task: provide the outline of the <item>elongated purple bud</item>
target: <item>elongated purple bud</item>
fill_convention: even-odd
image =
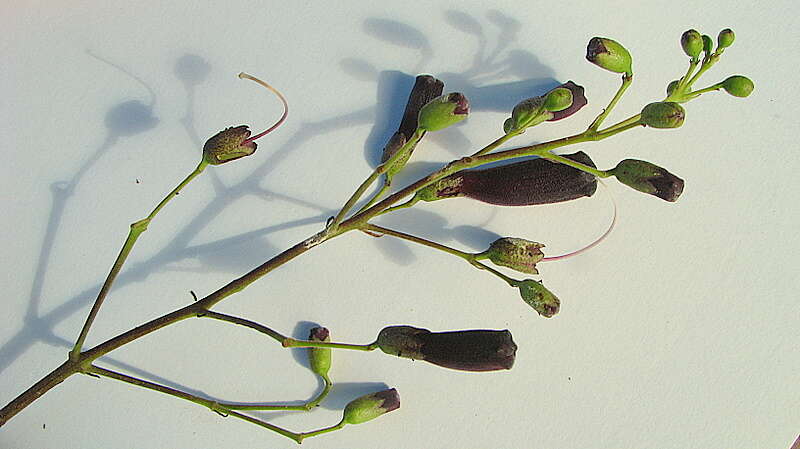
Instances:
[[[380,332],[377,342],[380,348],[384,353],[417,360],[423,360],[436,365],[457,370],[474,371],[491,371],[512,368],[517,347],[508,330],[467,330],[447,332],[432,332],[426,329],[409,326],[389,326]]]
[[[416,196],[419,200],[430,201],[453,197],[465,196],[485,203],[508,206],[521,206],[556,203],[593,195],[597,187],[597,181],[593,175],[565,165],[538,158],[486,169],[461,171],[445,178],[419,191]],[[582,151],[564,157],[591,167],[596,167],[590,157]]]

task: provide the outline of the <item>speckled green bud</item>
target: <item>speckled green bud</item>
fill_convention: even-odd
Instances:
[[[679,80],[674,80],[668,84],[667,89],[666,91],[668,96],[672,94],[677,87],[679,83]]]
[[[586,54],[586,59],[599,67],[617,73],[621,73],[632,74],[632,58],[629,52],[622,45],[615,41],[607,38],[595,37],[589,41]]]
[[[400,399],[396,389],[392,388],[378,392],[365,395],[358,398],[347,404],[344,410],[342,422],[349,424],[359,424],[376,418],[400,407]]]
[[[753,82],[747,77],[739,75],[734,75],[723,81],[722,86],[725,91],[730,94],[737,97],[746,97],[750,95],[754,88]]]
[[[648,104],[644,107],[641,113],[641,121],[646,125],[655,128],[663,129],[680,127],[683,123],[685,118],[685,110],[680,104],[673,102],[656,102]]]
[[[229,127],[209,139],[205,144],[203,148],[203,160],[210,165],[217,165],[232,161],[253,154],[256,150],[257,146],[254,141],[247,141],[251,133],[246,124],[234,127]]]
[[[488,259],[497,265],[507,267],[519,272],[530,274],[539,274],[536,265],[544,256],[540,248],[545,246],[539,243],[520,238],[504,237],[494,241],[487,250],[476,255],[477,260]]]
[[[701,35],[698,31],[691,29],[683,33],[681,37],[681,46],[685,53],[692,58],[697,58],[703,50],[703,40]]]
[[[518,286],[522,299],[542,316],[549,318],[557,314],[560,308],[560,300],[540,282],[531,279],[527,279],[519,282]]]
[[[466,97],[460,93],[450,93],[438,97],[432,100],[420,109],[418,120],[418,125],[420,129],[427,131],[437,131],[446,128],[463,120],[469,115],[469,103]]]
[[[730,29],[724,29],[718,34],[718,38],[717,40],[718,44],[718,48],[722,49],[731,46],[735,40],[735,36],[734,32]]]
[[[684,181],[680,178],[663,168],[651,163],[645,161],[632,159],[627,159],[618,163],[616,167],[609,172],[616,177],[618,181],[634,189],[657,197],[670,202],[676,202],[684,188]]]
[[[310,367],[313,372],[319,376],[326,377],[331,366],[331,356],[332,350],[329,348],[308,348],[308,354]],[[310,330],[309,341],[326,342],[330,341],[329,329],[322,327],[315,327]]]

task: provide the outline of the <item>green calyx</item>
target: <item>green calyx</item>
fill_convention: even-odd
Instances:
[[[234,127],[229,127],[210,138],[205,144],[203,148],[203,161],[211,165],[218,165],[238,159],[253,154],[256,150],[257,146],[255,142],[248,139],[251,133],[246,124]]]
[[[734,32],[730,29],[723,29],[718,35],[717,41],[718,49],[723,49],[731,46],[735,40],[735,36]]]
[[[330,369],[332,360],[332,350],[329,348],[309,348],[308,350],[309,364],[312,371],[316,374],[322,377],[326,377]],[[330,342],[330,335],[328,329],[323,327],[316,327],[310,330],[309,341],[326,342]]]
[[[395,388],[365,395],[358,398],[347,404],[344,410],[342,422],[348,424],[358,424],[366,422],[376,418],[386,413],[399,408],[400,404],[399,396]]]
[[[557,314],[560,308],[560,300],[540,282],[531,279],[527,279],[520,282],[516,285],[520,292],[522,299],[542,316],[549,318]]]
[[[438,97],[432,100],[420,109],[418,120],[418,128],[425,131],[437,131],[446,128],[463,120],[469,115],[469,103],[466,97],[460,93],[450,93]]]
[[[740,75],[735,75],[728,78],[722,82],[722,86],[725,91],[731,95],[744,98],[750,95],[754,89],[754,83],[747,77]]]
[[[553,112],[558,112],[568,108],[573,104],[573,94],[569,89],[562,87],[557,88],[552,90],[545,96],[543,107],[546,111]]]
[[[627,49],[617,42],[608,38],[594,37],[590,41],[587,47],[586,59],[601,68],[617,73],[624,73],[632,76],[632,58]]]
[[[642,123],[648,126],[661,129],[676,128],[681,126],[685,119],[685,110],[680,104],[673,102],[656,102],[646,105],[641,112],[641,119]]]
[[[497,265],[507,267],[519,272],[530,274],[539,274],[536,265],[545,256],[540,249],[545,246],[539,243],[519,238],[506,237],[495,240],[486,251],[475,255],[476,260],[488,259]]]

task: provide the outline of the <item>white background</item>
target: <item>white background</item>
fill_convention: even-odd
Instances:
[[[677,2],[391,2],[258,2],[32,2],[0,6],[2,190],[2,259],[4,320],[0,330],[0,402],[6,403],[63,361],[132,221],[142,218],[199,160],[202,142],[223,128],[244,123],[262,129],[281,112],[277,101],[258,85],[235,78],[240,70],[259,76],[283,90],[292,106],[288,124],[260,142],[255,156],[209,170],[161,213],[140,240],[89,336],[90,346],[191,301],[190,289],[202,296],[319,229],[369,172],[387,136],[396,126],[413,74],[431,72],[472,99],[473,111],[466,124],[426,137],[409,170],[416,175],[495,140],[513,103],[571,78],[585,87],[590,104],[571,119],[538,127],[510,145],[524,145],[581,131],[617,89],[619,78],[584,61],[585,44],[595,34],[620,40],[634,55],[635,82],[609,120],[621,120],[662,96],[667,83],[686,71],[678,36],[689,27],[714,36],[724,27],[734,28],[738,39],[701,85],[741,72],[755,80],[756,90],[748,100],[713,92],[687,105],[687,123],[678,130],[637,129],[605,141],[582,146],[602,169],[631,156],[660,164],[687,180],[684,195],[673,205],[611,182],[593,198],[541,208],[495,208],[461,199],[432,203],[383,219],[382,223],[466,250],[480,251],[499,234],[543,241],[550,256],[576,249],[601,234],[611,219],[610,194],[619,204],[619,225],[605,243],[581,257],[541,265],[542,279],[563,301],[559,316],[541,319],[505,284],[449,255],[354,233],[327,243],[221,304],[219,310],[241,315],[301,338],[312,322],[326,325],[338,341],[369,343],[385,324],[408,324],[435,329],[510,328],[520,349],[512,371],[466,374],[376,353],[336,352],[331,376],[337,383],[330,400],[312,414],[261,414],[275,424],[302,432],[338,422],[341,408],[353,397],[389,386],[399,388],[403,407],[375,421],[305,442],[305,446],[332,448],[789,448],[800,430],[797,277],[798,170],[797,7],[791,1],[756,7],[735,0],[690,8]],[[8,448],[290,448],[295,442],[180,400],[111,381],[75,375],[23,411],[0,431],[0,446]],[[214,322],[188,320],[133,343],[97,363],[222,400],[291,401],[312,397],[318,386],[299,351],[290,352],[254,332]]]

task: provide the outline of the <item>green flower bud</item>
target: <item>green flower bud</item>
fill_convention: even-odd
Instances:
[[[555,90],[561,89],[565,89],[569,90],[572,96],[571,104],[566,108],[552,113],[552,118],[548,119],[548,121],[557,121],[568,117],[579,111],[582,107],[586,106],[588,102],[584,94],[584,88],[576,84],[571,80],[557,87]]]
[[[589,41],[587,48],[586,59],[601,68],[617,73],[621,73],[632,74],[632,58],[629,52],[620,44],[613,40],[605,38],[595,37]]]
[[[679,127],[683,124],[685,117],[685,110],[680,104],[673,102],[656,102],[648,104],[644,107],[641,113],[641,120],[646,125],[655,128],[675,128]]]
[[[252,154],[256,151],[257,145],[255,142],[249,139],[251,133],[246,124],[234,127],[229,127],[209,139],[205,144],[203,148],[203,160],[210,165],[217,165],[232,161]]]
[[[674,202],[678,199],[682,192],[684,187],[684,181],[680,178],[660,167],[654,164],[644,161],[631,159],[627,159],[620,162],[615,168],[610,171],[620,182],[639,191],[655,196],[670,202]]]
[[[519,238],[506,237],[495,240],[486,251],[476,255],[477,260],[487,259],[491,260],[494,264],[507,267],[519,272],[530,274],[539,274],[536,265],[544,256],[540,248],[545,247],[542,244]]]
[[[308,354],[310,367],[313,372],[319,376],[326,377],[331,365],[331,354],[332,350],[329,348],[308,348]],[[330,342],[329,329],[322,327],[315,327],[310,330],[309,341]]]
[[[528,98],[518,103],[512,110],[511,123],[511,129],[514,130],[526,128],[544,121],[544,120],[550,116],[542,116],[547,113],[544,110],[544,97],[540,96],[538,97]]]
[[[702,35],[703,45],[703,50],[706,55],[707,56],[711,54],[713,50],[713,41],[711,37],[707,35]]]
[[[503,130],[505,134],[507,134],[512,130],[513,126],[513,120],[512,118],[508,118],[504,121],[503,126]]]
[[[723,81],[722,86],[727,93],[737,97],[746,97],[750,95],[754,88],[753,82],[747,77],[739,75],[734,75]]]
[[[419,113],[418,120],[418,125],[420,129],[427,131],[437,131],[443,129],[459,122],[466,118],[469,112],[469,103],[466,97],[460,93],[450,93],[438,97],[432,100],[422,107]]]
[[[526,279],[518,283],[517,288],[518,286],[522,299],[542,316],[549,318],[557,314],[560,308],[560,300],[551,292],[543,286],[541,282],[530,279]]]
[[[728,47],[732,45],[735,39],[734,32],[730,29],[724,29],[718,34],[718,38],[717,40],[719,49],[723,49]]]
[[[679,80],[674,80],[668,84],[667,89],[667,96],[671,95],[677,87],[679,83]]]
[[[568,89],[561,86],[550,91],[545,97],[543,107],[546,110],[550,112],[557,112],[568,108],[572,105],[573,99],[572,92]]]
[[[693,29],[690,29],[682,34],[681,39],[681,45],[685,53],[693,59],[698,57],[703,50],[703,39],[699,32]]]
[[[344,409],[342,422],[349,424],[359,424],[371,420],[400,407],[400,399],[396,389],[392,388],[362,396],[348,403]]]

